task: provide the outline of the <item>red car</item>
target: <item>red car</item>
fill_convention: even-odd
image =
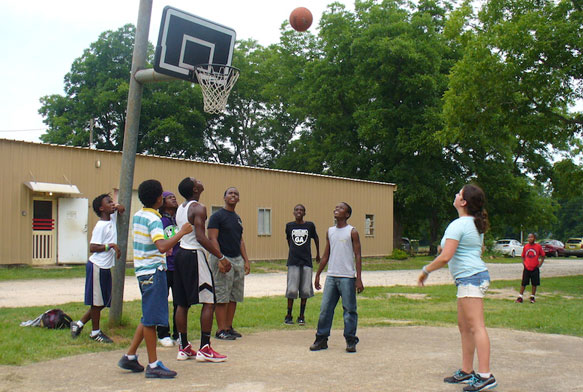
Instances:
[[[564,244],[560,241],[556,240],[544,240],[539,242],[543,249],[547,257],[555,257],[564,256],[565,252]]]

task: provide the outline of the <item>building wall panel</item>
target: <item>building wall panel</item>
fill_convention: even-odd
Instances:
[[[325,248],[326,229],[334,224],[333,209],[338,202],[345,201],[352,205],[353,215],[349,221],[360,233],[363,256],[386,255],[392,253],[393,207],[393,192],[397,189],[395,185],[290,172],[139,155],[136,159],[134,179],[134,191],[143,180],[154,178],[160,180],[165,189],[175,192],[180,203],[182,199],[177,190],[178,183],[187,175],[201,180],[206,188],[200,201],[207,206],[209,217],[213,206],[222,206],[224,190],[231,185],[239,188],[241,200],[236,210],[243,220],[245,241],[249,257],[253,259],[286,259],[288,250],[284,232],[285,224],[294,219],[292,214],[294,206],[299,203],[305,204],[307,211],[306,219],[315,222],[319,234],[322,254]],[[86,197],[89,201],[88,241],[98,218],[91,208],[91,201],[100,193],[115,193],[119,186],[122,153],[81,148],[58,146],[5,140],[0,140],[0,163],[3,167],[2,176],[4,186],[0,190],[0,201],[13,208],[7,208],[2,211],[5,224],[0,227],[0,234],[4,240],[0,242],[0,264],[30,264],[32,252],[32,192],[22,184],[30,180],[76,185],[82,193],[77,197]],[[258,236],[258,208],[271,208],[271,235]],[[364,224],[365,214],[373,214],[375,218],[375,233],[373,237],[365,237]],[[130,213],[142,207],[137,202],[133,202]]]

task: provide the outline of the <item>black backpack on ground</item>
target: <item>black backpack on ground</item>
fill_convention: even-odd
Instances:
[[[61,329],[70,328],[70,323],[72,322],[72,318],[65,313],[60,309],[51,309],[43,314],[41,320],[41,325],[46,328],[53,329]]]
[[[29,320],[21,323],[20,326],[26,326],[31,327],[35,326],[44,327],[50,329],[62,329],[69,328],[72,321],[72,318],[65,313],[60,309],[52,309],[45,312],[33,320]]]

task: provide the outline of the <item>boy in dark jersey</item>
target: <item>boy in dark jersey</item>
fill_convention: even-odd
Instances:
[[[301,297],[300,313],[297,322],[300,325],[305,325],[305,319],[304,315],[307,299],[313,296],[312,275],[313,271],[311,249],[311,238],[315,243],[317,253],[315,262],[320,263],[319,240],[314,223],[303,220],[306,213],[305,208],[301,203],[294,207],[294,213],[295,221],[287,223],[285,231],[289,249],[287,264],[288,269],[287,276],[287,282],[286,297],[288,300],[287,314],[284,321],[285,324],[293,324],[292,312],[294,299]]]
[[[523,294],[527,285],[530,283],[532,287],[532,294],[530,298],[530,303],[535,303],[535,297],[537,286],[540,286],[540,268],[544,262],[545,252],[540,244],[535,243],[536,238],[535,234],[531,233],[528,236],[528,243],[524,246],[522,254],[524,268],[522,277],[522,281],[519,295],[515,302],[522,303],[523,301]]]
[[[164,239],[172,238],[179,230],[176,221],[176,212],[178,205],[176,197],[174,193],[165,190],[162,195],[163,197],[163,204],[159,211],[164,229]],[[172,324],[173,328],[171,337],[169,326],[157,326],[158,342],[165,347],[172,347],[178,339],[178,333],[176,323],[176,318],[177,304],[173,300]],[[166,269],[168,291],[172,290],[174,299],[174,258],[179,249],[179,244],[176,244],[171,250],[166,253],[166,257],[167,271]]]

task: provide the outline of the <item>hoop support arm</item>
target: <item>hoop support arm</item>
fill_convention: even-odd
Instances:
[[[156,82],[168,81],[177,80],[182,80],[171,76],[167,75],[156,72],[152,67],[147,69],[142,69],[137,71],[134,75],[135,80],[142,84]]]

